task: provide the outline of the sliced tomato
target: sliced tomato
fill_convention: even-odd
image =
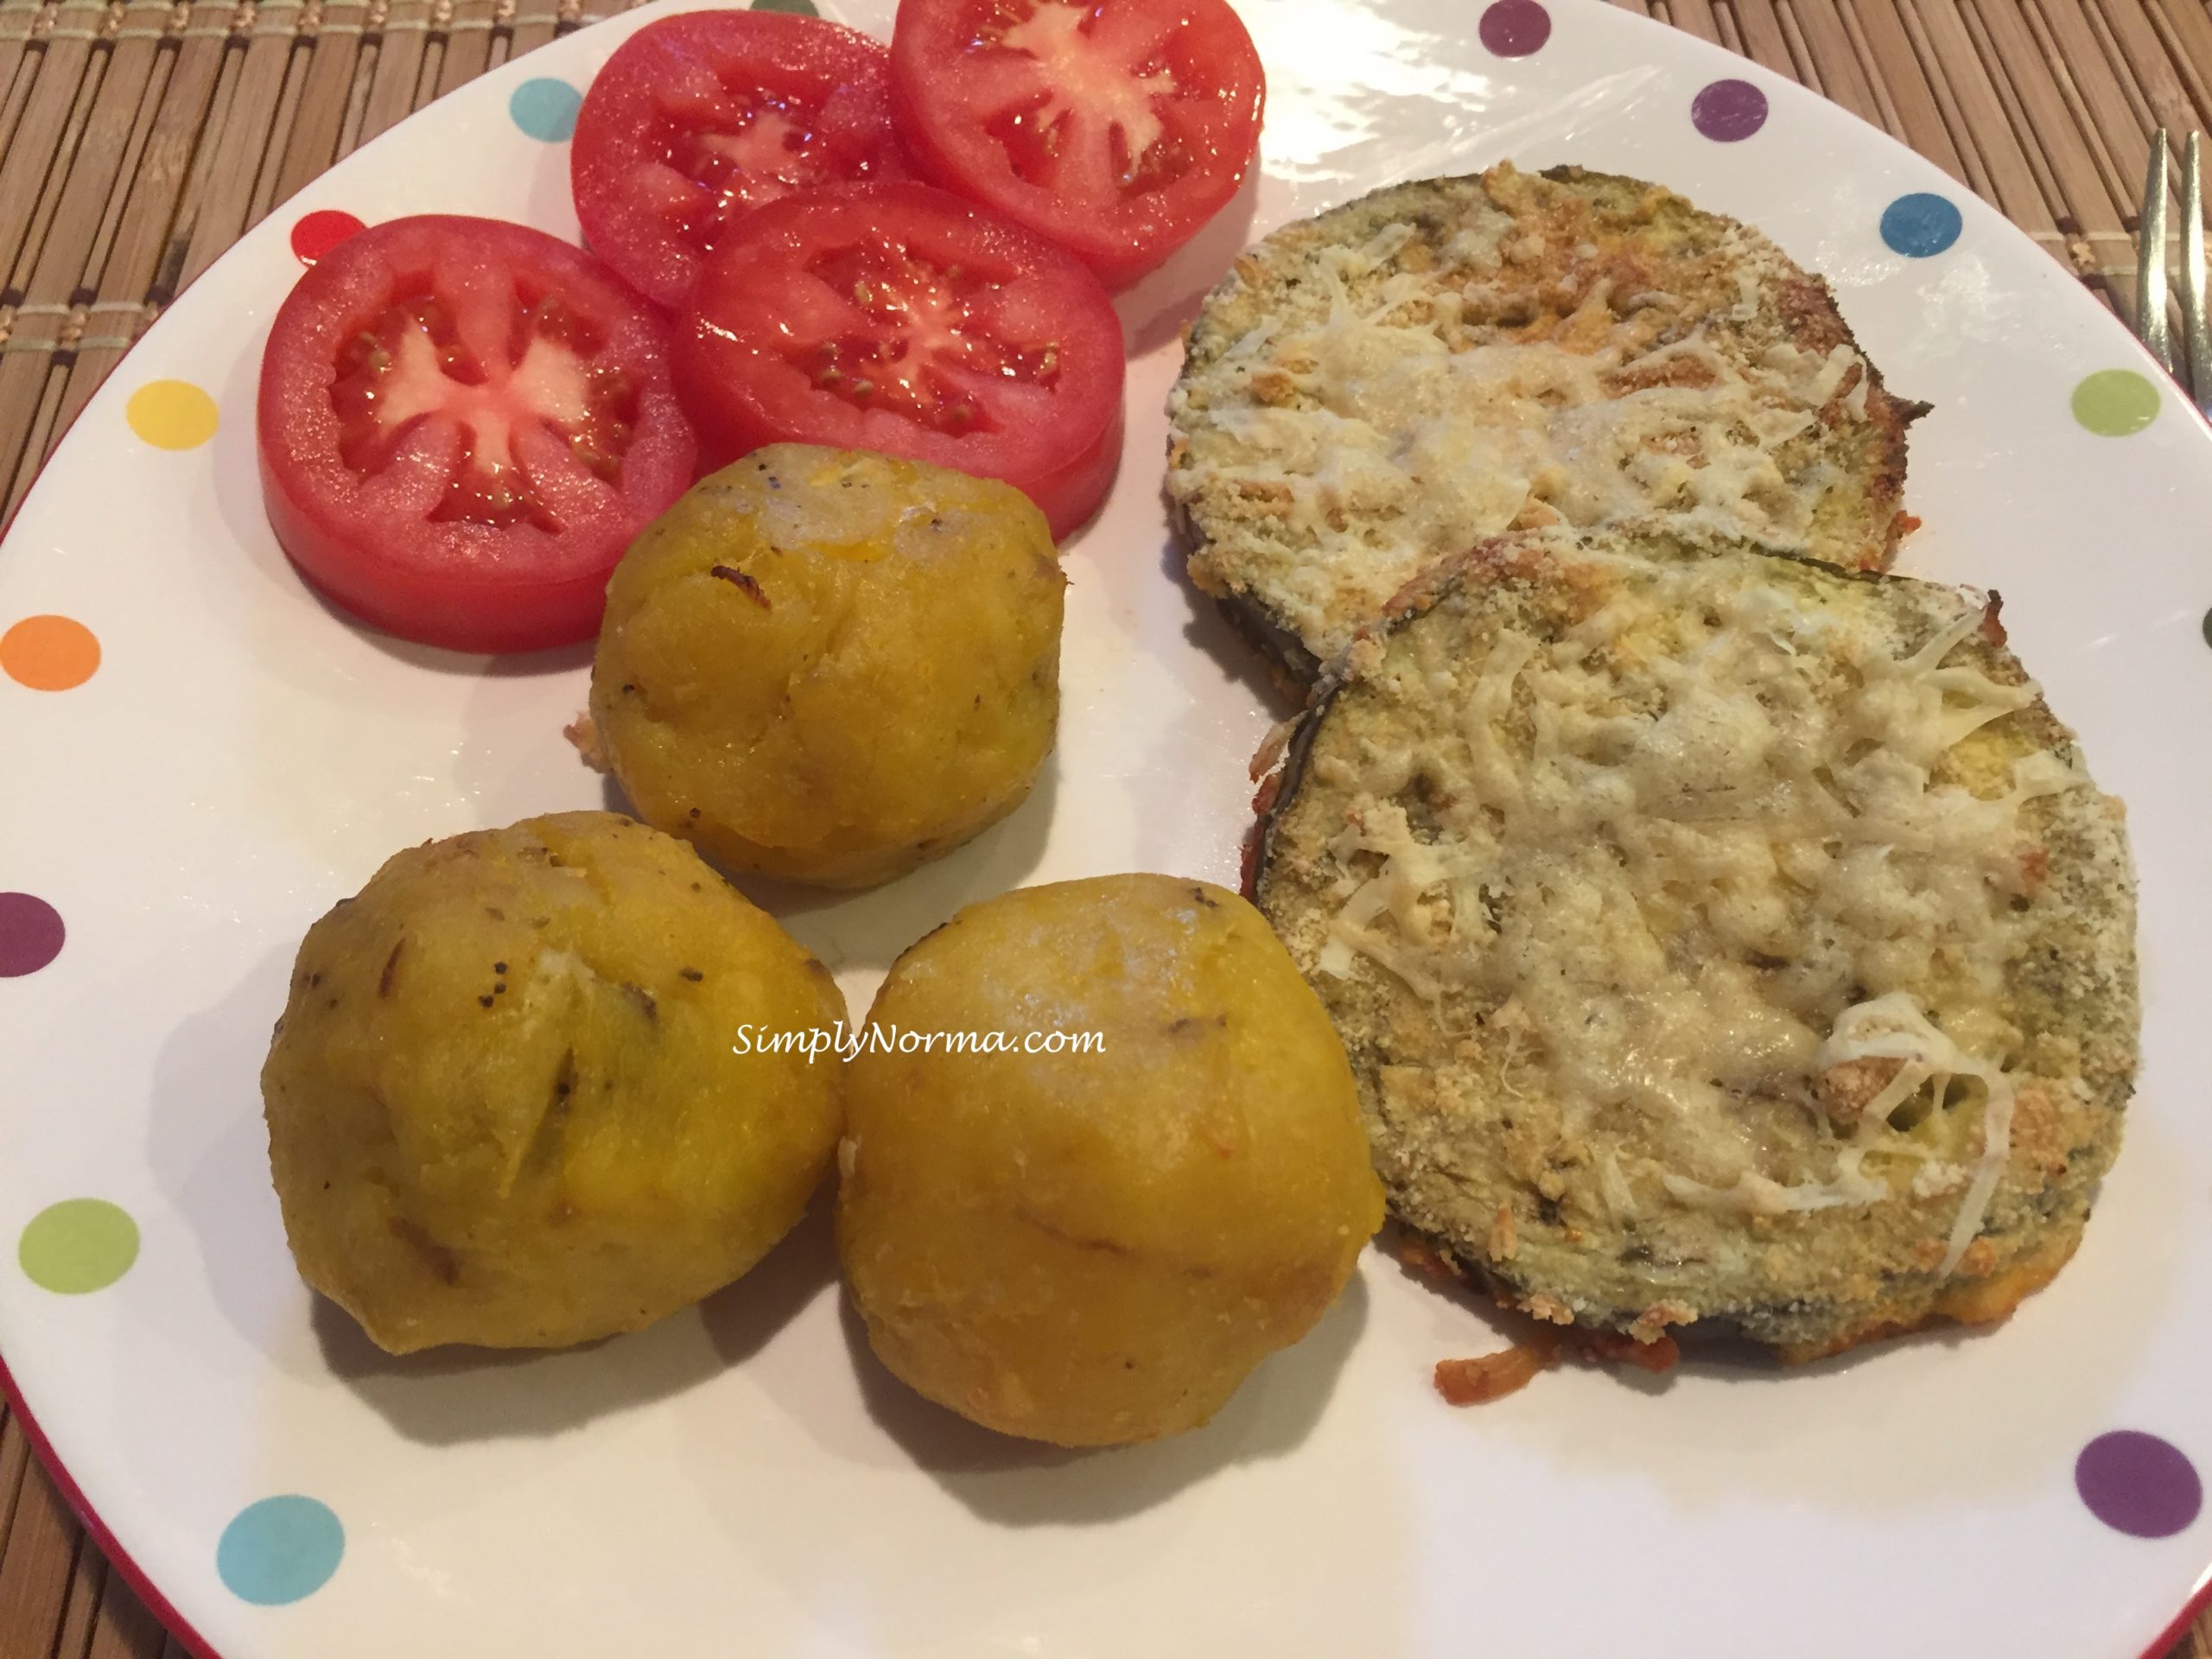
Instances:
[[[675,378],[709,464],[720,466],[771,442],[802,442],[902,455],[1012,483],[1036,502],[1058,539],[1091,516],[1110,486],[1121,449],[1124,343],[1111,299],[1090,271],[1066,252],[946,193],[912,182],[843,187],[792,196],[756,212],[704,268],[675,334]]]
[[[1249,33],[1224,0],[899,0],[892,46],[893,107],[903,141],[922,175],[1071,250],[1115,289],[1133,282],[1188,240],[1233,197],[1255,151],[1264,99],[1264,73]]]
[[[588,255],[538,231],[489,219],[429,216],[388,221],[346,238],[306,271],[276,314],[263,357],[256,416],[265,506],[280,543],[315,586],[361,620],[409,639],[467,651],[517,651],[574,642],[596,632],[608,575],[634,535],[680,495],[692,480],[696,442],[670,386],[663,321]]]
[[[571,151],[571,181],[586,242],[619,274],[657,303],[679,305],[704,258],[746,212],[800,188],[833,182],[906,176],[890,118],[887,52],[879,42],[833,22],[772,11],[714,10],[671,16],[637,30],[616,50],[589,87],[577,119]]]

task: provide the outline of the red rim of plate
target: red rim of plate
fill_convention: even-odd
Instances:
[[[2198,1580],[2187,1602],[2164,1629],[2143,1652],[2140,1659],[2164,1659],[2168,1652],[2186,1633],[2197,1617],[2212,1605],[2212,1567],[2208,1567]]]
[[[191,1624],[124,1548],[95,1510],[56,1452],[0,1354],[0,1401],[21,1426],[31,1448],[55,1488],[87,1534],[169,1635],[195,1659],[223,1659],[223,1656]],[[2140,1659],[2163,1659],[2199,1616],[2212,1607],[2212,1564],[2206,1565],[2181,1609],[2141,1650]],[[1737,72],[1764,90],[1779,86],[1779,98],[1785,102],[1800,94],[1827,103],[1818,93],[1766,72],[1762,66],[1743,65]],[[2195,414],[2199,412],[2185,397],[2182,401]]]
[[[195,1659],[223,1659],[214,1648],[190,1623],[122,1546],[101,1519],[69,1473],[29,1408],[22,1393],[0,1355],[0,1396],[22,1429],[31,1448],[56,1489],[89,1535],[165,1630]]]

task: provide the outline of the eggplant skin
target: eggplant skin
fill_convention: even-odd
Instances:
[[[1807,654],[1802,683],[1818,690],[1857,642],[1877,641],[1891,658],[1973,620],[1985,596],[1880,573],[1849,573],[1738,544],[1639,533],[1502,537],[1434,569],[1327,667],[1261,798],[1251,871],[1253,895],[1328,1008],[1352,1061],[1373,1154],[1397,1218],[1503,1301],[1548,1319],[1636,1338],[1742,1338],[1802,1362],[1937,1323],[1997,1321],[2056,1274],[2077,1247],[2102,1177],[2116,1155],[2137,1065],[2139,1026],[2132,868],[2120,804],[2090,785],[2076,746],[2002,641],[1993,603],[1942,662],[2017,690],[2021,704],[1951,747],[1930,776],[1990,798],[2030,756],[2057,762],[2075,781],[2018,809],[2018,856],[2033,885],[1991,906],[2007,946],[1995,1007],[1973,1007],[1942,973],[1907,987],[1939,1027],[1965,1031],[1990,1018],[2017,1036],[2004,1065],[2016,1094],[2006,1155],[1975,1237],[1951,1273],[1941,1267],[1963,1199],[1956,1184],[1921,1194],[1899,1178],[1880,1200],[1768,1215],[1675,1202],[1647,1178],[1624,1209],[1606,1195],[1600,1166],[1645,1171],[1670,1128],[1663,1121],[1601,1112],[1570,1129],[1552,1073],[1510,1071],[1505,997],[1474,988],[1427,995],[1363,953],[1324,972],[1320,957],[1350,893],[1378,873],[1380,857],[1347,846],[1382,812],[1402,811],[1416,841],[1448,859],[1455,850],[1438,768],[1414,765],[1395,790],[1375,788],[1377,759],[1459,739],[1466,686],[1502,641],[1553,642],[1655,569],[1696,569],[1715,594],[1757,593],[1775,612],[1816,620],[1834,645]],[[1821,1076],[1778,1077],[1743,1098],[1740,1127],[1784,1182],[1821,1178],[1833,1155],[1809,1128]],[[1908,1128],[1927,1156],[1970,1166],[1988,1126],[1971,1089]],[[1577,893],[1506,891],[1495,902],[1568,917]],[[1875,976],[1879,941],[1844,938],[1857,971]],[[1802,965],[1764,955],[1751,965],[1762,985]],[[1665,895],[1638,893],[1647,918],[1669,914]],[[1499,730],[1525,739],[1524,706]]]
[[[1483,175],[1395,185],[1275,232],[1242,258],[1209,296],[1188,333],[1185,365],[1171,397],[1166,492],[1192,583],[1216,600],[1290,689],[1305,688],[1399,588],[1484,535],[1568,521],[1580,525],[1625,519],[1541,477],[1545,456],[1528,457],[1529,495],[1502,495],[1494,512],[1452,513],[1411,529],[1401,506],[1363,499],[1338,477],[1346,432],[1362,428],[1359,410],[1343,422],[1350,371],[1309,356],[1310,340],[1342,296],[1376,305],[1385,282],[1417,289],[1401,317],[1458,319],[1443,328],[1450,351],[1535,346],[1567,335],[1593,296],[1622,318],[1652,315],[1607,397],[1643,391],[1669,404],[1649,448],[1677,444],[1700,416],[1698,371],[1667,359],[1687,353],[1754,373],[1770,362],[1850,364],[1803,432],[1774,448],[1775,474],[1748,486],[1783,518],[1719,526],[1847,568],[1887,568],[1909,520],[1902,512],[1908,426],[1927,406],[1895,397],[1853,337],[1828,289],[1755,231],[1641,181],[1563,167],[1532,176],[1503,165]],[[1331,422],[1311,453],[1274,454],[1253,434],[1312,410]],[[1439,479],[1505,471],[1488,453],[1409,462],[1416,493],[1434,495]],[[1651,498],[1662,518],[1696,493],[1685,469]],[[1460,435],[1489,429],[1490,415],[1457,410]],[[1486,238],[1506,252],[1467,254]]]

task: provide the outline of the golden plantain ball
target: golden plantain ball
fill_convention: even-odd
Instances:
[[[262,1077],[273,1173],[290,1246],[303,1279],[354,1315],[378,1345],[397,1354],[448,1343],[499,1348],[559,1347],[640,1327],[697,1300],[744,1274],[796,1223],[828,1165],[841,1127],[840,1067],[799,1055],[738,1054],[740,1027],[832,1027],[846,1014],[828,971],[681,842],[614,814],[576,811],[438,841],[399,854],[308,931]]]
[[[1262,1358],[1303,1337],[1338,1294],[1383,1215],[1349,1066],[1327,1016],[1259,913],[1231,892],[1191,880],[1134,874],[1028,888],[968,907],[897,960],[869,1016],[886,1040],[850,1064],[836,1220],[842,1268],[876,1355],[921,1394],[995,1430],[1073,1447],[1147,1440],[1205,1423]],[[1015,1052],[889,1052],[893,1026],[902,1043],[946,1033],[1010,1033]],[[1029,1033],[1102,1035],[1103,1052],[1020,1052]]]
[[[696,485],[633,543],[613,575],[594,669],[590,706],[600,750],[641,817],[734,868],[844,888],[880,883],[953,849],[1011,811],[1025,798],[1054,741],[1065,578],[1041,514],[1010,485],[873,454],[782,444],[764,448]]]

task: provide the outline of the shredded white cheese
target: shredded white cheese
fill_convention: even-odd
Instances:
[[[1900,1067],[1883,1092],[1866,1108],[1859,1127],[1858,1148],[1863,1152],[1888,1124],[1891,1114],[1926,1086],[1941,1103],[1954,1077],[1974,1077],[1984,1084],[1983,1142],[1938,1271],[1946,1276],[1954,1272],[1977,1234],[2009,1152],[2015,1092],[2012,1079],[1996,1065],[1967,1053],[1931,1022],[1911,996],[1893,992],[1853,1007],[1839,1018],[1816,1062],[1823,1066],[1869,1058],[1895,1059]]]
[[[1844,479],[1824,446],[1802,442],[1840,391],[1853,418],[1864,420],[1869,370],[1848,345],[1819,356],[1778,344],[1747,363],[1669,296],[1646,295],[1617,308],[1605,279],[1595,279],[1548,338],[1523,340],[1491,319],[1528,280],[1485,281],[1514,259],[1515,240],[1462,232],[1446,253],[1464,265],[1372,274],[1389,264],[1413,234],[1398,224],[1357,248],[1326,251],[1313,278],[1328,290],[1326,315],[1302,325],[1271,319],[1253,327],[1224,354],[1220,378],[1248,374],[1249,397],[1214,397],[1168,486],[1178,498],[1245,496],[1270,502],[1272,538],[1299,555],[1268,573],[1268,594],[1321,657],[1342,648],[1352,626],[1434,559],[1505,531],[1560,523],[1582,527],[1660,517],[1792,551],[1809,548],[1823,493]],[[1761,296],[1749,248],[1738,268],[1745,289],[1738,321],[1756,313]]]
[[[2022,926],[2008,901],[2020,888],[2025,804],[2087,780],[2040,751],[1977,792],[1934,773],[1961,741],[2036,700],[2035,686],[1999,684],[1957,654],[1980,617],[1973,606],[1907,652],[1862,619],[1791,602],[1734,556],[1664,563],[1597,557],[1611,597],[1554,643],[1507,630],[1471,662],[1446,660],[1443,630],[1408,629],[1386,671],[1457,719],[1410,748],[1317,751],[1313,764],[1357,802],[1332,850],[1370,872],[1329,924],[1319,971],[1342,976],[1380,968],[1433,1003],[1453,995],[1511,1015],[1515,1040],[1571,1141],[1601,1122],[1653,1154],[1642,1185],[1682,1205],[1766,1215],[1871,1204],[1891,1195],[1891,1175],[1925,1198],[1966,1187],[1940,1270],[1953,1273],[1980,1229],[2009,1151],[2014,1090],[1999,1059],[2018,1039],[1999,1012]],[[1980,1147],[1967,1167],[1892,1121],[1917,1099],[1938,1112],[1955,1078],[1981,1085]],[[1852,1117],[1831,1121],[1818,1085],[1834,1069],[1859,1060],[1896,1063]],[[1751,1097],[1789,1102],[1796,1137],[1778,1145],[1744,1106]],[[1601,1183],[1607,1208],[1630,1210],[1639,1171],[1612,1168]],[[1923,999],[1940,986],[1940,1027]]]

